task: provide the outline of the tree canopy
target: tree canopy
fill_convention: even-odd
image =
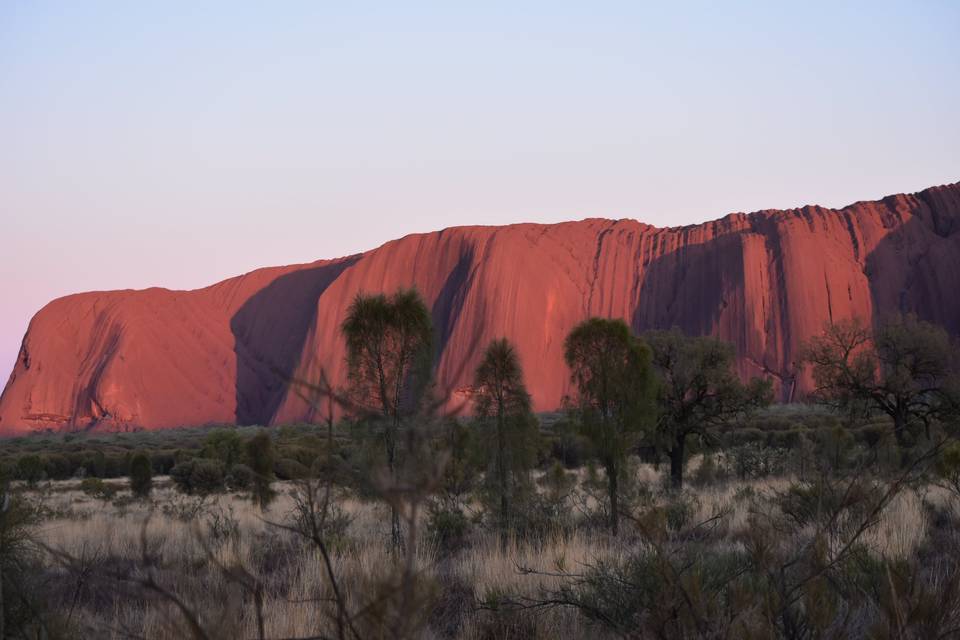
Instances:
[[[495,498],[499,526],[505,532],[514,521],[514,505],[530,488],[530,471],[534,464],[537,423],[531,409],[530,397],[524,383],[522,370],[515,348],[503,337],[490,343],[475,374],[476,408],[479,421],[490,445],[482,448],[488,460],[487,484]]]
[[[814,398],[843,412],[855,419],[876,410],[892,418],[895,439],[902,450],[911,445],[911,432],[921,428],[928,433],[932,422],[945,416],[956,408],[956,351],[945,328],[908,316],[890,318],[874,330],[858,319],[846,320],[826,325],[823,334],[812,339],[804,348],[803,361],[811,365],[815,387]]]
[[[623,460],[636,443],[647,426],[652,423],[655,413],[656,382],[651,366],[651,354],[646,345],[631,334],[629,327],[621,320],[594,317],[584,321],[575,327],[566,339],[564,347],[565,359],[571,371],[571,378],[578,391],[577,407],[585,434],[590,440],[607,475],[611,530],[616,535],[619,521],[618,489],[619,475],[623,469]]]
[[[686,336],[677,328],[667,331],[652,331],[643,335],[652,352],[652,363],[660,378],[658,401],[660,409],[654,433],[654,442],[669,454],[671,465],[671,481],[674,488],[682,488],[686,443],[689,436],[707,437],[713,428],[730,422],[757,408],[767,405],[772,400],[771,383],[767,380],[755,378],[747,384],[743,384],[733,369],[734,353],[733,346],[717,338],[706,336]]]

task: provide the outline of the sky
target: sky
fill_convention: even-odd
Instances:
[[[11,370],[30,317],[52,298],[80,291],[144,287],[195,288],[260,267],[354,254],[402,235],[458,225],[558,221],[591,217],[632,218],[664,227],[701,222],[733,212],[817,204],[831,207],[960,180],[960,2],[656,2],[305,2],[56,2],[4,0],[0,5],[0,380]]]

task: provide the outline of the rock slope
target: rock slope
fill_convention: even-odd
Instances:
[[[260,270],[196,291],[147,290],[80,293],[53,301],[35,315],[24,338],[18,360],[0,399],[0,433],[99,428],[157,428],[214,423],[267,424],[320,419],[285,378],[316,379],[322,369],[335,381],[343,379],[344,344],[338,332],[348,303],[359,292],[391,292],[399,287],[416,286],[430,305],[437,333],[438,387],[455,400],[469,395],[470,379],[485,344],[502,335],[516,343],[537,410],[554,410],[569,391],[568,372],[562,360],[562,339],[576,323],[591,315],[622,317],[637,330],[678,326],[688,333],[717,335],[736,344],[740,374],[771,376],[782,400],[798,398],[811,383],[795,366],[799,346],[828,322],[854,316],[875,320],[893,312],[913,312],[960,334],[960,183],[833,209],[811,206],[790,210],[732,214],[713,222],[678,228],[657,228],[632,220],[593,219],[552,225],[520,224],[503,227],[462,227],[404,237],[362,254],[336,260]]]

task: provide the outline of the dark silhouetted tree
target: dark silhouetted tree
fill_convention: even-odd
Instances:
[[[622,320],[591,318],[576,326],[565,340],[565,359],[572,372],[572,379],[578,390],[578,410],[585,434],[591,442],[606,473],[610,506],[610,528],[614,535],[618,534],[619,522],[618,483],[624,460],[644,430],[652,421],[656,412],[655,401],[656,383],[650,364],[650,351],[642,342],[632,335],[629,328]]]
[[[45,478],[44,464],[40,456],[33,454],[28,454],[19,458],[17,462],[17,473],[20,479],[24,480],[28,485],[34,485]]]
[[[144,452],[138,452],[131,458],[129,474],[130,480],[130,485],[133,495],[141,499],[148,498],[152,489],[152,467],[149,457]]]
[[[671,485],[674,489],[682,489],[687,439],[691,436],[708,437],[713,428],[740,418],[751,411],[769,404],[772,398],[771,383],[767,380],[755,378],[748,384],[743,384],[733,370],[734,352],[732,345],[712,337],[687,337],[678,328],[667,331],[652,331],[643,335],[652,352],[652,362],[660,380],[658,399],[659,413],[653,435],[654,442],[667,453],[670,459]]]
[[[389,474],[395,482],[398,465],[398,443],[403,422],[418,411],[431,379],[433,348],[432,324],[429,311],[416,289],[398,290],[393,296],[358,294],[349,308],[342,330],[346,340],[348,373],[351,394],[358,417],[379,423],[383,429],[384,450]],[[401,544],[400,518],[396,508],[391,506],[391,539],[395,551]]]
[[[476,411],[490,446],[484,446],[481,450],[488,453],[488,482],[497,503],[497,520],[501,531],[507,531],[514,522],[513,501],[531,488],[530,472],[535,462],[537,429],[536,419],[531,410],[530,397],[524,385],[523,374],[516,352],[505,338],[492,341],[488,346],[481,362],[475,373]]]
[[[876,411],[885,414],[892,420],[895,439],[902,452],[910,447],[910,433],[913,428],[922,426],[927,435],[932,422],[952,411],[957,404],[953,395],[956,355],[947,332],[942,327],[918,320],[914,315],[890,319],[874,331],[857,319],[827,325],[823,334],[812,339],[803,350],[803,360],[811,365],[815,385],[814,398],[852,416],[863,415]]]
[[[272,487],[272,482],[274,478],[274,466],[275,458],[273,442],[269,434],[262,429],[246,443],[246,456],[252,473],[251,492],[253,501],[263,510],[267,508],[276,495]]]

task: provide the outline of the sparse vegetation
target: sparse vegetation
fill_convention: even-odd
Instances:
[[[912,431],[906,458],[895,418],[878,406],[846,404],[819,394],[817,405],[766,406],[770,392],[766,382],[743,384],[734,376],[729,345],[666,331],[637,338],[619,321],[593,319],[575,328],[565,346],[578,398],[563,414],[532,415],[517,355],[504,339],[490,344],[475,377],[476,417],[443,416],[429,390],[423,310],[403,294],[355,304],[372,306],[354,353],[352,388],[345,394],[322,386],[317,408],[341,407],[344,419],[275,428],[219,428],[150,433],[42,436],[5,441],[0,470],[15,481],[0,486],[0,637],[287,638],[790,638],[947,638],[960,636],[960,451],[947,394],[954,371],[944,371],[942,402]],[[408,304],[402,322],[389,320],[391,304]],[[378,352],[389,360],[389,377],[376,374]],[[377,390],[385,380],[394,392],[382,396]]]

